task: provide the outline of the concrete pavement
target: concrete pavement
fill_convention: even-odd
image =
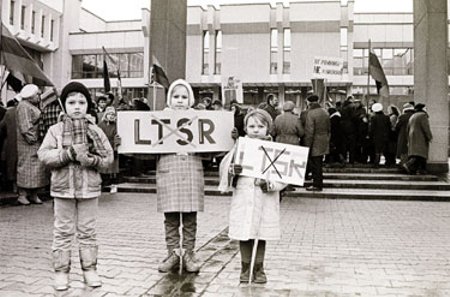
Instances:
[[[154,194],[119,193],[103,195],[100,202],[98,228],[98,237],[100,246],[98,271],[105,285],[97,289],[85,288],[76,250],[72,256],[71,287],[68,292],[56,293],[52,287],[51,247],[53,217],[51,200],[42,205],[22,206],[0,206],[0,297],[33,296],[228,296],[406,296],[412,297],[425,296],[442,297],[450,295],[450,202],[365,200],[342,200],[295,198],[284,198],[282,204],[282,240],[275,242],[268,242],[266,256],[266,271],[269,281],[266,285],[247,286],[238,284],[240,261],[237,243],[229,240],[226,235],[229,196],[205,197],[205,212],[198,215],[198,256],[204,263],[201,273],[179,276],[175,273],[165,274],[158,273],[157,266],[166,253],[164,241],[163,216],[156,212],[156,198]]]

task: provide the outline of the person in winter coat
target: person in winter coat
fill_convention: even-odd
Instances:
[[[307,187],[306,190],[311,191],[322,191],[323,187],[323,170],[322,168],[324,156],[329,153],[330,127],[330,120],[328,112],[320,106],[317,95],[312,95],[306,98],[309,109],[306,116],[305,135],[305,144],[309,149],[309,163],[311,167],[312,178],[313,182],[312,185]]]
[[[6,189],[12,189],[15,193],[17,190],[16,180],[17,178],[17,131],[16,110],[19,100],[21,100],[20,95],[17,95],[14,99],[7,101],[7,110],[4,117],[0,123],[0,130],[4,138],[4,142],[0,154],[0,159],[2,166],[3,171],[1,172],[5,175],[3,182],[5,181]]]
[[[116,175],[119,173],[119,156],[116,148],[120,145],[121,141],[120,137],[117,133],[116,114],[116,109],[112,106],[107,106],[103,114],[103,117],[101,121],[98,125],[106,135],[110,144],[114,151],[114,160],[110,166],[104,170],[99,171],[102,175],[103,185],[111,185],[111,192],[116,192],[117,190],[116,186],[112,184],[115,182]]]
[[[432,141],[432,133],[430,127],[427,111],[425,104],[419,103],[414,106],[415,112],[409,119],[407,130],[408,136],[408,161],[402,166],[408,174],[425,174],[430,142]]]
[[[45,167],[38,158],[37,153],[42,141],[39,125],[41,121],[41,112],[38,107],[40,100],[40,90],[35,84],[28,84],[22,88],[20,94],[22,98],[18,105],[16,110],[17,132],[17,184],[19,196],[17,201],[21,204],[26,205],[31,203],[42,204],[37,194],[39,189],[47,186],[49,182],[47,172]]]
[[[347,162],[347,154],[348,156],[348,164],[354,164],[357,155],[356,152],[357,127],[355,125],[354,101],[352,96],[349,96],[344,102],[340,111],[341,115],[341,125],[343,133],[344,153],[344,157]]]
[[[183,238],[182,247],[184,251],[183,258],[184,269],[189,272],[197,272],[201,269],[194,255],[194,250],[196,238],[197,224],[197,212],[204,210],[204,176],[201,156],[189,153],[164,154],[160,155],[157,165],[157,178],[156,182],[157,190],[157,210],[164,213],[165,238],[168,252],[168,256],[162,261],[158,267],[159,272],[168,272],[180,264],[179,255],[175,254],[180,248],[180,238],[179,227],[182,219],[183,231]],[[168,90],[167,97],[167,110],[174,111],[184,111],[190,109],[194,104],[195,100],[193,92],[189,83],[181,79],[173,81]]]
[[[388,137],[388,141],[386,151],[386,166],[390,166],[392,167],[396,165],[396,161],[397,141],[397,133],[395,129],[398,119],[400,115],[400,111],[398,109],[395,105],[392,104],[388,106],[388,115],[390,122],[391,129]]]
[[[270,135],[274,138],[276,142],[295,145],[299,145],[301,139],[304,135],[304,129],[302,125],[298,116],[293,113],[295,105],[292,101],[286,101],[283,105],[283,109],[284,113],[276,117],[275,121],[270,130]]]
[[[113,151],[106,136],[99,127],[86,118],[89,108],[92,108],[92,100],[89,92],[83,84],[76,82],[71,82],[63,88],[60,98],[65,114],[61,117],[61,121],[50,127],[38,152],[39,159],[51,170],[50,194],[54,199],[54,235],[52,247],[53,261],[55,273],[55,290],[68,290],[71,253],[74,235],[77,234],[81,266],[86,284],[91,287],[101,287],[101,281],[96,271],[98,247],[96,237],[96,226],[98,202],[98,198],[101,194],[101,178],[98,171],[108,167],[113,162]]]
[[[259,283],[267,283],[267,278],[264,271],[264,261],[266,240],[280,240],[280,208],[279,193],[285,186],[285,184],[238,175],[242,172],[242,166],[234,164],[235,146],[224,158],[220,165],[220,181],[219,190],[223,192],[232,191],[233,193],[231,200],[229,219],[229,237],[235,240],[239,240],[241,259],[241,267],[240,282],[245,283],[249,281],[250,275],[250,265],[254,240],[259,239],[258,243],[252,282]],[[264,140],[270,140],[269,130],[272,123],[272,119],[269,113],[260,109],[256,109],[246,115],[244,120],[246,137]]]
[[[397,150],[396,155],[400,160],[400,166],[407,162],[408,156],[408,139],[407,130],[409,119],[413,115],[414,111],[414,106],[408,102],[403,105],[402,115],[400,115],[396,124],[395,129],[398,136],[397,139]]]
[[[238,137],[243,136],[245,135],[244,126],[244,119],[245,115],[242,111],[242,109],[238,102],[236,101],[231,101],[230,104],[231,111],[233,111],[234,115],[234,125],[237,131]]]
[[[272,119],[273,122],[275,119],[280,113],[277,109],[279,102],[277,95],[270,93],[272,94],[267,95],[266,102],[264,103],[266,103],[262,109],[269,113]]]
[[[375,167],[378,167],[380,162],[381,154],[385,154],[387,148],[388,138],[391,130],[391,126],[390,121],[388,116],[383,113],[383,107],[381,103],[376,103],[372,105],[372,110],[374,114],[371,118],[369,128],[369,136],[373,139],[375,155],[374,164]]]
[[[337,109],[332,107],[327,110],[330,116],[330,146],[329,163],[339,163],[344,166],[343,147],[343,140],[341,124],[341,117],[340,112],[336,110]]]

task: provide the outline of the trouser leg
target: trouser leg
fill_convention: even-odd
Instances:
[[[168,213],[164,213],[165,218],[164,222],[165,230],[165,237],[166,243],[169,253],[175,249],[179,248],[180,246],[180,235],[179,231],[180,221],[180,213],[178,212],[166,212]]]
[[[189,213],[182,213],[183,219],[183,248],[187,250],[188,251],[193,251],[195,247],[196,236],[197,226],[197,212],[191,212]]]

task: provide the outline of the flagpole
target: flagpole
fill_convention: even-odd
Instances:
[[[367,86],[366,103],[367,111],[369,114],[369,107],[370,89],[370,59],[371,43],[371,39],[369,39],[368,42],[368,67],[367,82]]]

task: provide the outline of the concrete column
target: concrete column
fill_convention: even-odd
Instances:
[[[435,172],[448,172],[448,136],[449,114],[448,91],[447,56],[448,33],[447,24],[447,0],[436,0],[430,1],[414,0],[414,94],[414,100],[417,104],[421,102],[426,104],[430,118],[430,123],[433,136],[433,142],[431,143],[428,162],[430,171]]]
[[[186,39],[187,17],[187,0],[151,0],[151,7],[150,50],[150,66],[156,62],[165,70],[170,82],[179,78],[185,78],[186,74]],[[157,110],[163,109],[165,105],[165,94],[162,92],[157,92],[155,106]],[[150,96],[154,92],[150,91]]]

